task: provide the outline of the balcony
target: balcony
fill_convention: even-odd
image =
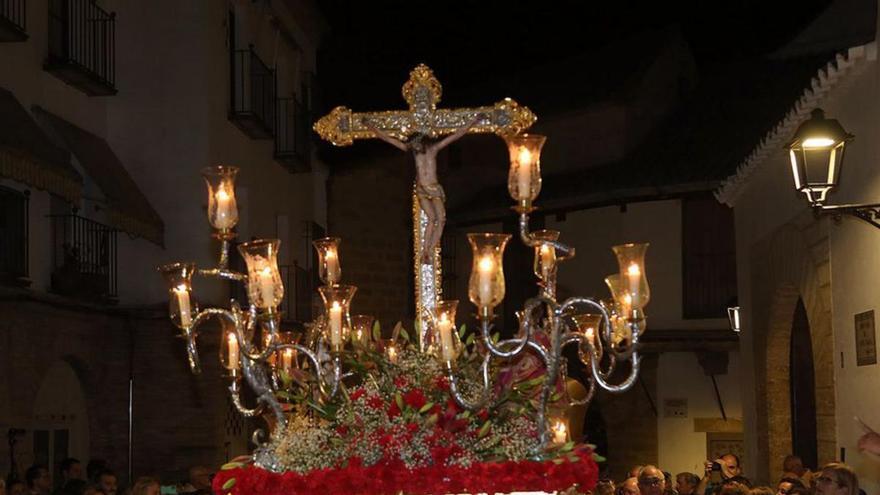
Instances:
[[[278,98],[277,119],[276,126],[274,158],[291,172],[307,172],[311,171],[310,162],[310,129],[309,113],[304,105],[296,98]]]
[[[0,42],[16,42],[25,41],[28,37],[26,30],[27,25],[26,6],[27,0],[0,0]]]
[[[27,286],[28,266],[28,216],[29,194],[2,187],[0,187],[0,284],[18,286]]]
[[[100,8],[93,0],[49,0],[49,54],[44,66],[45,70],[90,96],[104,96],[116,94],[115,81],[115,13],[109,13]]]
[[[53,292],[66,296],[95,301],[112,302],[117,294],[117,233],[116,229],[92,220],[73,214],[50,216],[52,231],[53,255],[53,269],[51,277],[51,287]]]
[[[276,108],[276,88],[275,73],[257,55],[251,45],[247,50],[230,50],[230,103],[229,120],[251,138],[256,139],[270,139],[274,136]]]

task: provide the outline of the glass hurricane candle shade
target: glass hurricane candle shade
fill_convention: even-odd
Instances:
[[[506,140],[510,156],[510,166],[508,180],[508,189],[512,198],[520,204],[530,204],[539,194],[541,187],[540,160],[541,150],[546,140],[545,136],[534,134],[522,134],[509,137]]]
[[[277,263],[277,256],[280,245],[280,241],[276,239],[261,239],[240,244],[238,249],[245,261],[248,271],[248,294],[250,302],[257,308],[273,312],[280,303],[284,294],[284,289]]]
[[[320,280],[326,285],[335,285],[339,283],[341,279],[341,267],[339,255],[339,245],[341,241],[340,238],[328,237],[313,241],[313,245],[317,252],[318,256],[318,267]]]
[[[318,288],[325,307],[325,319],[324,336],[332,352],[342,352],[351,332],[350,304],[357,288],[350,285],[338,285],[336,286],[323,286]]]
[[[630,243],[611,247],[618,259],[620,270],[619,287],[621,303],[627,304],[634,310],[640,310],[649,302],[650,292],[645,271],[645,254],[649,243]]]
[[[372,330],[375,319],[372,315],[355,315],[351,317],[352,321],[352,328],[351,341],[355,346],[368,347],[371,342]]]
[[[202,173],[208,189],[208,218],[211,225],[216,229],[223,231],[227,231],[235,227],[238,221],[238,212],[235,195],[235,179],[239,169],[235,167],[225,166],[216,166],[203,169]]]
[[[456,313],[459,300],[443,300],[438,302],[433,312],[432,347],[436,356],[440,362],[454,362],[458,356],[461,345],[456,326]]]
[[[195,263],[173,263],[158,267],[169,288],[169,317],[178,328],[186,330],[192,327],[194,319],[198,312],[198,306],[192,295],[191,279],[195,269]]]
[[[505,247],[511,236],[507,234],[473,233],[467,235],[472,251],[473,257],[472,268],[469,280],[469,288],[468,292],[470,301],[479,308],[479,317],[486,317],[490,315],[495,306],[501,303],[505,294],[505,283],[503,269],[503,255]]]
[[[547,282],[554,280],[557,272],[557,260],[555,247],[549,244],[542,243],[534,247],[535,253],[533,267],[535,275],[542,281]],[[552,230],[540,230],[532,233],[532,238],[538,241],[558,241],[560,232]]]

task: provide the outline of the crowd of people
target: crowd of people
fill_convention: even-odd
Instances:
[[[38,464],[33,465],[26,470],[23,478],[12,474],[5,480],[0,479],[0,495],[176,495],[211,495],[211,484],[213,473],[208,467],[198,466],[189,469],[188,480],[179,483],[164,486],[158,478],[150,477],[141,477],[134,479],[128,487],[120,487],[117,475],[108,467],[106,462],[99,460],[91,460],[84,469],[81,462],[74,458],[66,458],[60,464],[60,478],[53,484],[49,471],[46,466]]]
[[[690,472],[678,473],[675,477],[653,465],[636,466],[628,473],[629,477],[616,486],[613,480],[604,479],[599,481],[594,492],[595,495],[858,495],[865,493],[860,490],[856,473],[849,465],[836,462],[827,464],[814,473],[805,467],[800,457],[793,455],[787,456],[784,461],[782,473],[775,486],[755,486],[743,473],[739,458],[733,454],[727,454],[714,461],[707,461],[702,477]]]

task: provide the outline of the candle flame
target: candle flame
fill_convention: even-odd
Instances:
[[[271,267],[267,265],[261,270],[261,275],[264,276],[262,277],[271,276],[272,272],[272,271]]]
[[[338,301],[333,301],[331,306],[331,310],[339,310],[341,306],[340,305]]]
[[[328,259],[335,258],[337,257],[336,250],[334,249],[327,249],[326,251],[325,258]]]
[[[530,166],[532,159],[532,154],[527,147],[521,147],[518,154],[518,161],[521,166]]]
[[[225,184],[221,184],[218,189],[216,193],[216,198],[218,202],[221,201],[228,201],[230,198],[230,194],[227,192]]]
[[[624,305],[629,306],[631,306],[632,302],[632,295],[627,293],[627,294],[624,295],[622,299],[623,299]]]
[[[481,272],[486,273],[491,272],[494,268],[494,262],[491,255],[485,255],[479,260],[478,267]]]
[[[640,268],[638,264],[634,262],[633,262],[627,267],[627,272],[629,276],[637,276],[641,274]]]
[[[553,427],[554,431],[559,432],[557,433],[564,434],[566,431],[566,426],[564,422],[560,420],[557,420]]]
[[[546,255],[550,253],[551,246],[550,248],[550,246],[546,244],[542,244],[540,248],[540,251],[542,255]]]
[[[227,335],[227,341],[229,346],[237,346],[237,341],[236,336],[233,332],[229,332]]]
[[[288,348],[284,350],[284,353],[285,357],[290,358],[292,358],[294,350],[289,348]]]
[[[186,285],[184,284],[180,284],[174,288],[175,291],[179,293],[183,293],[188,292],[188,289]]]

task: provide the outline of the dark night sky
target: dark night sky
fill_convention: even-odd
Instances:
[[[327,106],[341,104],[362,110],[391,108],[403,105],[399,90],[410,69],[419,62],[425,62],[434,69],[445,89],[444,104],[457,103],[454,87],[461,91],[476,83],[484,87],[492,87],[486,82],[501,81],[531,67],[568,59],[606,47],[613,47],[614,42],[651,30],[671,26],[679,29],[692,49],[700,71],[705,72],[731,60],[759,56],[777,49],[794,36],[829,4],[829,0],[778,1],[774,0],[710,0],[683,2],[589,1],[437,1],[431,2],[391,0],[321,0],[318,4],[332,28],[319,53],[318,72]],[[547,74],[547,78],[560,78],[564,74]],[[485,95],[493,102],[498,95]]]

